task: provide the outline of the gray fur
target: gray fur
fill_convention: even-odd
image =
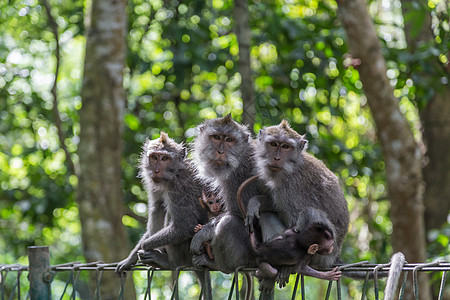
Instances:
[[[153,257],[158,266],[174,268],[182,265],[192,265],[192,257],[189,249],[190,241],[194,233],[194,227],[199,223],[204,224],[207,220],[207,215],[205,211],[197,200],[201,195],[201,186],[195,178],[195,172],[186,158],[186,150],[182,145],[175,142],[162,132],[160,138],[153,140],[147,140],[143,147],[139,173],[147,192],[149,213],[147,227],[147,231],[126,259],[118,263],[116,272],[119,276],[138,261],[138,252],[143,254],[147,263]],[[152,180],[152,172],[147,158],[153,153],[162,153],[171,157],[171,161],[163,180],[157,183]],[[154,249],[164,249],[168,254],[166,256],[163,251],[154,251]]]
[[[403,266],[405,262],[405,257],[403,253],[399,252],[397,252],[392,256],[391,261],[390,269],[386,285],[385,290],[384,300],[391,300],[395,299],[395,296],[396,292]]]
[[[308,143],[303,136],[292,130],[287,122],[283,121],[280,125],[268,127],[261,130],[258,142],[255,146],[255,156],[259,175],[272,192],[273,208],[287,227],[294,227],[299,221],[299,217],[304,209],[310,207],[322,212],[318,216],[325,217],[333,225],[335,241],[333,252],[329,255],[314,255],[310,265],[321,268],[327,268],[333,265],[340,254],[344,238],[348,230],[349,220],[349,213],[344,195],[340,187],[338,179],[322,162],[305,152]],[[282,171],[278,172],[270,172],[267,167],[270,162],[266,148],[266,144],[272,141],[289,143],[294,148],[290,156],[287,160]]]
[[[225,213],[217,217],[211,222],[205,225],[194,237],[191,244],[191,250],[196,255],[194,264],[198,266],[208,266],[227,273],[234,272],[238,266],[256,266],[256,262],[251,249],[250,240],[244,225],[243,219],[236,201],[236,195],[239,187],[242,182],[253,175],[254,167],[250,133],[246,127],[237,123],[229,116],[211,120],[207,120],[199,126],[198,134],[193,145],[193,160],[198,171],[198,175],[204,184],[208,185],[216,190],[224,201]],[[218,134],[235,136],[236,142],[226,153],[226,163],[221,165],[214,164],[214,155],[217,150],[210,140],[210,136]],[[207,259],[201,252],[202,244],[210,239],[214,257],[214,261]],[[246,206],[251,196],[260,193],[257,189],[257,185],[252,185],[243,192],[242,199]]]

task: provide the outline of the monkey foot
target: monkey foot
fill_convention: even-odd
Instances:
[[[165,269],[171,269],[171,266],[168,260],[167,254],[161,252],[157,250],[150,250],[146,251],[142,250],[139,250],[138,253],[139,259],[141,263],[158,267]]]
[[[198,255],[193,255],[192,261],[195,268],[207,268],[216,269],[216,267],[213,261],[208,258],[206,254],[202,254]]]
[[[269,278],[264,278],[260,280],[259,289],[262,292],[260,293],[268,294],[272,292],[273,292],[275,285],[275,279]]]

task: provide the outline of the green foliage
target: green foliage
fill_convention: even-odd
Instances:
[[[385,181],[383,159],[357,70],[351,66],[344,34],[337,18],[336,4],[332,1],[257,1],[249,1],[250,25],[252,30],[251,57],[257,112],[254,133],[264,126],[276,124],[285,118],[310,141],[309,151],[328,165],[341,179],[351,213],[351,226],[343,251],[343,261],[369,260],[375,262],[386,262],[391,252],[389,236],[392,231]],[[53,264],[82,259],[80,226],[74,196],[78,180],[65,166],[65,155],[59,143],[52,110],[54,102],[50,92],[55,66],[55,39],[49,27],[44,8],[38,0],[13,0],[0,2],[0,150],[0,226],[2,230],[0,242],[0,263],[13,263],[26,255],[26,245],[50,245]],[[125,206],[139,216],[146,216],[146,196],[136,172],[141,146],[146,138],[155,138],[163,130],[178,141],[190,142],[195,134],[195,126],[205,119],[232,113],[233,117],[240,121],[243,108],[239,90],[241,78],[238,72],[239,48],[234,30],[233,1],[227,0],[152,1],[131,0],[127,9],[129,23],[127,66],[124,85],[127,91],[127,104],[124,122],[123,188]],[[438,10],[430,0],[428,10],[433,11],[435,40],[423,44],[413,55],[384,38],[382,30],[386,24],[378,23],[388,67],[388,74],[403,111],[415,129],[418,121],[417,108],[422,109],[437,90],[436,83],[446,81],[444,66],[448,64],[449,42],[448,11]],[[49,1],[58,26],[61,49],[61,68],[58,80],[59,109],[66,138],[65,143],[76,163],[80,129],[78,112],[83,104],[79,95],[82,78],[84,46],[84,1]],[[432,257],[449,256],[447,227],[439,232],[431,232],[429,252]],[[134,243],[138,240],[145,226],[127,215],[123,220]],[[425,11],[406,16],[416,21],[418,31]],[[134,274],[136,280],[145,280]],[[225,277],[220,283],[230,281]]]

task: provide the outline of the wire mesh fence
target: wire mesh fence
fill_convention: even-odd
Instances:
[[[50,265],[48,247],[29,247],[29,265],[10,264],[6,265],[0,264],[0,300],[9,299],[83,299],[77,292],[75,288],[79,282],[81,272],[88,272],[95,278],[94,282],[95,290],[92,297],[96,299],[102,299],[101,290],[102,281],[104,272],[114,272],[117,263],[107,263],[100,262],[85,263],[73,262],[56,265]],[[432,273],[439,277],[438,300],[445,300],[445,291],[449,289],[447,281],[447,275],[450,270],[450,263],[439,261],[439,262],[410,264],[406,263],[401,267],[402,275],[399,280],[398,299],[402,299],[406,288],[408,275],[412,275],[412,287],[414,291],[415,298],[419,299],[419,282],[418,272]],[[392,264],[372,264],[364,261],[356,263],[337,266],[344,275],[354,273],[365,274],[365,278],[361,282],[360,300],[366,299],[369,292],[369,285],[371,290],[371,298],[378,300],[383,293],[386,278],[380,274],[387,274],[390,270]],[[144,300],[152,299],[152,291],[155,287],[153,280],[158,272],[173,271],[173,285],[169,299],[187,299],[181,293],[179,279],[182,272],[194,272],[200,270],[190,267],[180,267],[175,270],[165,270],[146,265],[138,264],[131,269],[128,273],[141,272],[146,273],[145,292],[139,297]],[[232,276],[232,281],[227,295],[228,299],[238,299],[242,296],[239,292],[244,280],[239,280],[239,274],[253,274],[256,269],[248,268],[238,268]],[[291,299],[317,299],[309,298],[305,283],[305,279],[302,275],[297,274],[292,288]],[[327,282],[324,299],[347,299],[342,291],[343,287],[342,280]],[[52,283],[59,274],[64,274],[65,281],[64,287],[60,286],[57,292],[53,291]],[[117,283],[121,287],[116,299],[124,299],[125,281],[132,276],[117,279]],[[206,299],[210,297],[202,286],[195,298]],[[29,285],[23,284],[24,273],[26,272]],[[207,275],[220,271],[207,271]],[[218,299],[212,290],[213,299]]]

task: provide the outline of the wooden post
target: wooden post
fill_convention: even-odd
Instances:
[[[52,276],[50,270],[50,259],[49,248],[46,246],[33,246],[28,248],[29,270],[28,278],[30,282],[30,289],[29,294],[31,300],[51,299],[51,291],[50,287]]]

